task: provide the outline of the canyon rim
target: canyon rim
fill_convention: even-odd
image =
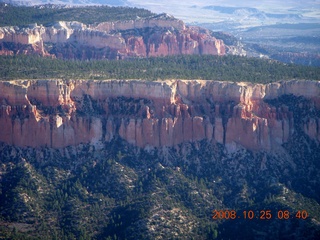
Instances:
[[[254,150],[274,150],[280,147],[297,131],[301,132],[316,141],[320,142],[320,120],[319,116],[320,106],[320,81],[299,80],[283,81],[266,84],[261,84],[225,82],[208,80],[171,80],[154,82],[135,80],[57,80],[24,80],[4,81],[0,82],[0,100],[1,104],[0,127],[0,141],[10,145],[21,147],[42,147],[61,148],[89,143],[96,146],[100,143],[110,141],[114,138],[119,137],[136,146],[143,148],[173,147],[185,142],[194,142],[205,140],[215,143],[223,144],[231,152],[243,148]]]

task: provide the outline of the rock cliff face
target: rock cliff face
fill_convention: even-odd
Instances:
[[[77,22],[58,22],[50,27],[38,26],[37,24],[31,25],[27,28],[7,27],[0,28],[0,54],[37,54],[43,56],[52,56],[60,58],[83,59],[101,59],[105,58],[112,59],[119,59],[133,57],[161,56],[183,54],[202,54],[225,55],[226,47],[222,40],[216,39],[209,30],[204,29],[197,27],[188,27],[183,22],[165,14],[145,19],[140,19],[128,21],[110,22],[105,22],[91,25],[87,25]]]
[[[98,146],[100,142],[109,141],[116,137],[120,137],[132,144],[144,148],[170,146],[175,146],[184,142],[206,140],[223,144],[231,151],[243,147],[250,149],[261,149],[270,150],[278,147],[287,142],[296,131],[306,134],[312,139],[320,142],[320,81],[287,81],[267,84],[231,83],[233,82],[172,80],[164,82],[158,82],[113,80],[97,81],[76,80],[72,81],[52,80],[18,80],[0,82],[0,141],[12,145],[38,147],[46,146],[55,148],[59,148],[84,143],[90,143]]]

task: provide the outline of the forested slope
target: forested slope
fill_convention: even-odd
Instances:
[[[290,79],[312,79],[316,80],[320,79],[320,68],[284,64],[276,61],[242,57],[238,56],[200,56],[192,55],[190,56],[176,56],[119,61],[112,61],[104,60],[94,61],[62,60],[46,58],[21,56],[0,56],[0,78],[3,80],[27,78],[33,79],[46,78],[98,79],[145,79],[149,80],[168,79],[203,79],[241,81],[264,83],[281,80]]]
[[[146,17],[154,15],[153,13],[145,9],[122,7],[96,6],[72,7],[54,5],[36,6],[32,7],[22,6],[14,6],[2,3],[0,3],[0,26],[23,26],[36,23],[45,25],[53,23],[57,21],[78,21],[87,24],[91,24],[97,22],[124,20],[136,19],[137,17]]]

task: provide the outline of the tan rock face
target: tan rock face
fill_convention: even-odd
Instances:
[[[4,27],[0,28],[0,54],[35,54],[43,56],[54,56],[60,58],[65,58],[90,59],[119,58],[157,56],[162,56],[184,54],[201,54],[224,55],[226,48],[222,40],[217,39],[211,35],[210,31],[196,27],[188,27],[181,21],[169,16],[160,15],[150,18],[132,21],[106,22],[93,25],[87,25],[77,22],[58,22],[52,26],[48,27],[33,25],[26,28],[19,29],[18,27]],[[46,48],[48,43],[54,46],[52,49]],[[9,43],[10,49],[7,49],[5,43]]]
[[[139,147],[151,147],[174,146],[184,142],[191,142],[207,140],[222,144],[228,147],[241,146],[250,149],[263,149],[270,150],[288,141],[295,131],[302,131],[312,139],[320,141],[319,119],[320,107],[320,81],[287,81],[269,84],[231,83],[232,82],[174,80],[162,82],[111,80],[100,81],[84,80],[65,81],[59,80],[20,80],[0,82],[0,141],[5,143],[23,147],[27,146],[36,147],[47,146],[57,148],[85,143],[98,144],[99,142],[110,141],[116,137],[121,137],[130,143]],[[271,102],[282,97],[288,97],[278,105]],[[299,117],[304,112],[311,112],[303,117],[303,121]],[[297,104],[298,108],[292,108],[293,104]]]

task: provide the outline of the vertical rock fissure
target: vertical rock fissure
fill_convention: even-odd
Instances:
[[[105,139],[107,131],[107,120],[108,120],[106,116],[102,118],[101,117],[102,130],[101,128],[102,132],[102,139]]]
[[[227,130],[226,123],[223,122],[223,145],[227,144],[226,143],[226,132]]]
[[[53,143],[53,118],[51,115],[49,118],[50,135],[50,146],[52,149]]]
[[[222,108],[220,108],[220,112],[222,119],[223,135],[223,145],[227,144],[226,143],[226,139],[227,125],[229,117],[228,115],[228,111],[226,109],[227,106],[222,106]]]
[[[286,142],[285,141],[285,129],[284,124],[284,120],[283,118],[281,122],[282,128],[282,143]]]

